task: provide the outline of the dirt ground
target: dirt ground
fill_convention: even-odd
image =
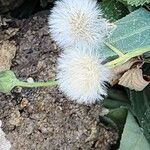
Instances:
[[[7,138],[11,143],[12,147],[11,150],[111,150],[111,145],[115,144],[118,137],[117,133],[109,126],[106,126],[101,122],[100,115],[103,115],[103,108],[98,104],[88,106],[84,105],[80,105],[70,101],[63,94],[59,92],[57,87],[53,88],[45,88],[29,89],[15,88],[10,95],[0,94],[0,119],[3,123],[2,127],[7,136]],[[0,33],[1,31],[0,38],[1,42],[7,42],[11,50],[12,47],[11,57],[8,57],[9,60],[14,59],[11,61],[6,61],[7,67],[8,69],[11,65],[11,70],[13,70],[19,79],[26,80],[31,77],[36,81],[46,81],[55,78],[56,62],[58,55],[61,51],[51,39],[48,31],[47,20],[48,12],[46,11],[37,14],[30,18],[19,21],[15,20],[6,20],[1,22]],[[7,58],[5,55],[5,61]],[[9,45],[10,43],[14,46]]]

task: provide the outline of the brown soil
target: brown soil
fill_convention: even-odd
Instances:
[[[0,94],[0,119],[3,123],[3,129],[7,135],[8,140],[12,143],[12,150],[93,150],[109,150],[112,144],[115,144],[118,137],[118,135],[111,127],[103,125],[100,118],[103,108],[98,104],[88,106],[76,104],[68,99],[61,93],[60,93],[57,88],[45,88],[29,89],[15,88],[10,95]],[[11,28],[15,30],[15,34],[11,34],[6,40],[11,42],[11,43],[15,41],[16,51],[16,55],[12,62],[11,68],[15,73],[19,79],[25,80],[31,76],[36,81],[44,81],[55,78],[56,62],[58,55],[61,51],[51,39],[48,31],[47,20],[48,12],[42,12],[28,19],[19,21],[13,20],[9,20],[5,26],[1,25],[1,31],[4,35],[0,37],[2,39],[4,39],[5,31]]]

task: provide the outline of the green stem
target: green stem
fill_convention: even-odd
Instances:
[[[109,43],[105,42],[103,43],[113,51],[120,57],[124,56],[124,53],[122,52],[120,52],[122,51],[116,48],[112,45]]]
[[[25,87],[31,88],[34,87],[43,87],[52,86],[56,86],[57,85],[57,81],[51,80],[53,81],[43,82],[35,82],[31,83],[20,81],[18,81],[16,86]]]
[[[134,49],[134,51],[132,51],[126,54],[125,55],[114,60],[105,64],[107,67],[113,68],[114,67],[122,64],[128,60],[132,58],[143,54],[149,51],[150,51],[150,45],[149,47],[141,48]]]

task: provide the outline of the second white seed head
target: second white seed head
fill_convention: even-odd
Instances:
[[[59,88],[59,89],[67,95],[71,100],[75,100],[79,103],[84,103],[89,104],[93,103],[98,99],[103,99],[102,95],[106,95],[107,91],[106,85],[105,85],[108,80],[109,82],[110,76],[110,72],[108,68],[101,64],[102,60],[96,52],[91,52],[90,50],[86,51],[86,49],[83,49],[82,51],[75,47],[74,51],[70,50],[71,51],[69,54],[69,50],[65,53],[61,54],[61,55],[58,60],[58,68],[57,77]]]
[[[94,47],[98,46],[99,43],[103,42],[107,34],[107,24],[106,19],[102,18],[102,14],[100,9],[97,5],[97,1],[95,0],[62,0],[60,1],[56,1],[54,8],[51,11],[51,13],[49,17],[49,27],[51,34],[52,38],[56,41],[58,45],[64,48],[72,46],[79,47]]]

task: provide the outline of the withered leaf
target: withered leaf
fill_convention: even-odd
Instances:
[[[11,65],[11,62],[15,55],[16,51],[16,47],[15,42],[7,40],[5,41],[0,41],[0,54],[1,52],[0,59],[0,71],[9,70]]]
[[[150,82],[150,80],[146,80],[143,78],[143,74],[142,69],[141,69],[137,67],[138,68],[133,68],[124,73],[122,77],[119,79],[119,83],[118,84],[129,88],[129,89],[137,91],[142,91]]]
[[[112,77],[111,83],[110,83],[112,86],[118,83],[120,78],[121,78],[123,74],[134,66],[138,66],[136,65],[141,66],[142,66],[144,62],[143,61],[142,57],[136,57],[134,58],[133,58],[129,60],[123,64],[114,68],[111,70],[113,74]]]

